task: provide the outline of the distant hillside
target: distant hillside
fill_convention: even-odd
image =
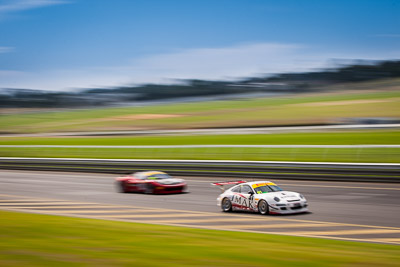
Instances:
[[[125,104],[134,103],[140,101],[174,99],[185,97],[214,96],[260,92],[267,93],[302,93],[333,89],[334,85],[346,83],[355,83],[400,77],[400,61],[381,61],[346,66],[338,68],[315,72],[297,73],[284,73],[272,76],[246,78],[239,81],[221,81],[187,80],[171,85],[149,84],[108,89],[86,89],[77,93],[63,92],[54,92],[24,89],[3,89],[0,93],[0,108],[63,108],[103,106],[125,103]]]

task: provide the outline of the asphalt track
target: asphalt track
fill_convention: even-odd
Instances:
[[[339,182],[273,180],[285,189],[300,192],[307,197],[311,213],[285,216],[273,215],[263,216],[258,214],[244,213],[223,213],[216,205],[216,198],[221,190],[211,186],[211,182],[227,179],[225,178],[182,177],[188,181],[190,192],[185,194],[165,195],[123,194],[115,192],[113,175],[107,174],[13,171],[0,170],[0,209],[83,217],[150,223],[185,226],[200,228],[294,235],[394,244],[400,244],[400,184],[361,183]]]

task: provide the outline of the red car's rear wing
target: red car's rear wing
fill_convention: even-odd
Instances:
[[[210,183],[215,186],[220,186],[221,190],[224,191],[224,185],[233,185],[237,184],[246,183],[246,181],[242,180],[238,180],[240,181],[228,181],[220,182]]]

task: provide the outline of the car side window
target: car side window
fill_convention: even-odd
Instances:
[[[146,176],[142,174],[134,174],[134,177],[137,179],[141,179],[142,180],[146,179]]]
[[[252,192],[252,190],[250,186],[246,185],[243,185],[240,187],[241,193],[248,194],[250,192]]]
[[[233,192],[240,193],[240,186],[237,186],[235,187],[231,190]]]

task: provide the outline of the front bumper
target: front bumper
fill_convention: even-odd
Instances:
[[[269,213],[272,214],[288,214],[301,213],[308,212],[308,205],[307,201],[301,201],[293,203],[288,203],[284,205],[282,204],[275,204],[269,205]]]
[[[171,194],[187,192],[187,185],[185,184],[180,184],[178,185],[159,185],[155,186],[154,191],[155,194]]]

